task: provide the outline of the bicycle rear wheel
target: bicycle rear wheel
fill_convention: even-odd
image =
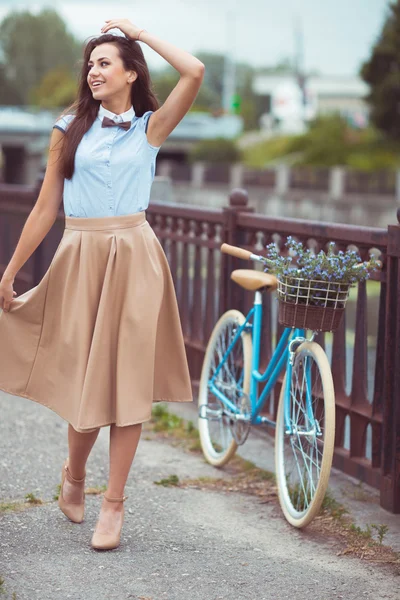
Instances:
[[[245,317],[240,311],[232,309],[223,314],[214,327],[207,347],[203,364],[199,388],[199,412],[198,425],[201,445],[206,461],[215,466],[221,466],[227,463],[236,452],[237,444],[232,434],[232,428],[240,426],[229,415],[223,402],[211,392],[208,384],[214,375],[235,335],[240,326],[245,322]],[[243,331],[222,366],[215,380],[215,385],[219,391],[239,408],[244,398],[249,398],[252,346],[251,334]]]
[[[284,379],[279,401],[275,440],[275,460],[279,499],[282,510],[289,523],[298,528],[306,526],[318,514],[327,489],[331,467],[334,448],[335,422],[335,404],[333,380],[328,359],[322,348],[316,342],[304,342],[296,349],[290,384],[290,395],[287,399],[291,433],[286,432],[284,412],[287,373]]]

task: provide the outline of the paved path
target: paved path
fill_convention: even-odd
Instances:
[[[329,491],[336,500],[344,505],[356,525],[364,530],[371,523],[387,525],[388,531],[385,537],[385,544],[391,546],[395,551],[400,553],[400,515],[390,513],[380,507],[379,490],[366,485],[336,469],[332,468],[329,483]],[[260,468],[273,472],[275,468],[274,453],[274,439],[261,426],[252,429],[244,445],[238,448],[237,453],[245,459],[251,461]],[[197,427],[197,407],[195,403],[170,403],[167,409],[185,420],[191,420]]]
[[[52,499],[59,481],[62,462],[67,452],[66,423],[49,410],[30,401],[0,393],[0,500],[16,500],[31,492],[49,503],[17,513],[4,513],[0,518],[0,574],[4,579],[8,600],[15,591],[17,600],[107,600],[111,599],[160,600],[279,600],[283,599],[300,600],[312,597],[322,600],[344,599],[348,600],[398,598],[398,579],[388,571],[349,557],[338,557],[329,544],[318,543],[288,525],[274,506],[259,503],[257,498],[241,494],[157,486],[152,482],[175,473],[180,478],[206,476],[215,477],[215,470],[198,456],[158,441],[141,439],[126,490],[129,496],[121,546],[112,552],[97,552],[91,549],[90,540],[101,501],[100,496],[87,496],[85,521],[79,525],[69,522]],[[103,428],[87,464],[87,486],[98,486],[105,483],[107,474],[108,428]]]

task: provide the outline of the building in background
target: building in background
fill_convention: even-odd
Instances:
[[[333,113],[339,113],[347,118],[354,126],[363,127],[368,124],[368,106],[365,99],[369,89],[366,83],[358,77],[312,76],[306,78],[301,87],[295,75],[258,74],[253,79],[253,92],[264,101],[265,111],[260,120],[260,127],[274,134],[279,133],[297,134],[305,131],[308,122],[317,116]]]

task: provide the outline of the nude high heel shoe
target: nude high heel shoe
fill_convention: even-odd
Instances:
[[[73,478],[68,468],[68,459],[65,460],[62,470],[60,492],[58,500],[58,504],[62,512],[72,521],[76,523],[82,523],[84,516],[84,504],[85,498],[84,487],[85,477],[78,479]],[[81,502],[66,502],[63,495],[63,487],[65,479],[66,478],[76,486],[81,488]]]
[[[94,549],[105,550],[113,549],[118,547],[120,543],[120,536],[122,528],[124,517],[124,507],[122,507],[121,516],[121,520],[120,525],[118,531],[111,533],[99,533],[95,530],[93,534],[91,544]],[[103,494],[103,496],[107,501],[112,502],[123,502],[129,497],[125,496],[121,498],[110,498]]]

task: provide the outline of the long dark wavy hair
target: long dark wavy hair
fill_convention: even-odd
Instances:
[[[152,85],[148,67],[139,43],[124,36],[109,34],[103,34],[88,41],[84,49],[83,63],[80,72],[77,98],[73,104],[63,111],[62,115],[72,114],[76,116],[69,125],[63,139],[62,147],[60,152],[61,168],[65,178],[71,179],[74,172],[76,150],[84,134],[89,130],[96,118],[99,109],[100,101],[94,99],[91,91],[87,82],[88,64],[93,49],[104,43],[114,43],[118,48],[120,57],[126,70],[134,70],[138,75],[131,88],[131,100],[135,113],[139,117],[149,110],[158,110],[159,103],[152,89]]]

